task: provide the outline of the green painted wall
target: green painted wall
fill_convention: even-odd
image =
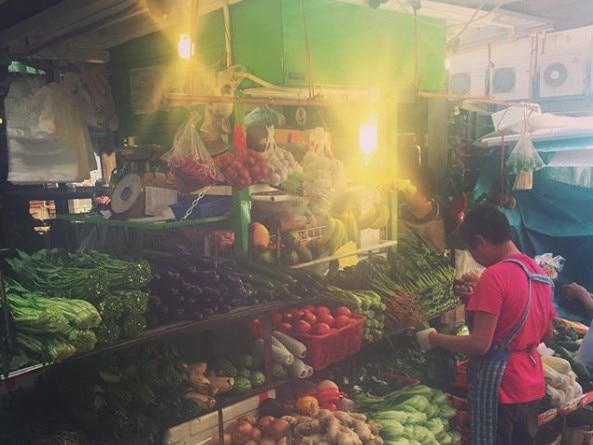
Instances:
[[[363,7],[327,0],[247,0],[231,6],[231,32],[234,63],[243,65],[260,78],[275,84],[306,86],[307,52],[305,34],[308,38],[313,83],[360,87],[386,87],[388,91],[419,89],[433,91],[444,91],[445,81],[446,33],[444,20],[421,17],[415,20],[413,15]],[[134,68],[161,64],[172,65],[179,63],[175,41],[166,39],[166,32],[160,32],[130,42],[112,50],[110,62],[119,121],[119,140],[129,135],[138,136],[138,143],[158,143],[170,145],[175,130],[187,115],[187,108],[177,107],[152,113],[134,114],[130,107],[129,71]],[[225,50],[222,11],[217,11],[201,18],[198,27],[199,32],[197,52],[202,63],[210,67],[224,68]],[[305,11],[306,31],[303,19],[303,6]]]
[[[331,0],[307,0],[303,2],[292,0],[245,0],[233,7],[232,22],[233,48],[236,62],[247,66],[258,76],[273,83],[289,85],[306,85],[307,35],[309,42],[309,50],[313,83],[356,86],[381,86],[408,88],[415,86],[424,90],[443,91],[445,82],[446,28],[443,20],[420,17],[416,21],[412,15],[341,3]],[[418,52],[418,76],[415,75],[416,47]]]

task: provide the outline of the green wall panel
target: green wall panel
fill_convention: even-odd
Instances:
[[[415,20],[413,15],[341,3],[333,0],[307,0],[303,2],[292,0],[245,0],[232,8],[232,32],[235,61],[246,66],[258,76],[272,83],[288,85],[307,85],[307,56],[306,36],[309,41],[309,52],[313,83],[355,86],[378,86],[385,85],[406,88],[415,87],[432,90],[444,89],[446,46],[446,30],[444,21],[422,17]],[[419,70],[416,75],[416,62]]]
[[[231,29],[234,63],[244,66],[259,77],[274,84],[283,84],[283,45],[281,12],[282,3],[277,0],[245,0],[232,6],[231,13]]]

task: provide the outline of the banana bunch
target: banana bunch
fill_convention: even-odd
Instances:
[[[358,223],[353,211],[351,207],[347,207],[338,217],[342,222],[345,225],[347,241],[351,241],[358,245],[359,239],[359,232]]]
[[[388,204],[379,203],[375,203],[368,211],[361,215],[361,216],[357,221],[358,229],[362,230],[367,229],[378,229],[386,226],[389,220],[390,216],[390,210]]]
[[[345,224],[339,218],[328,215],[326,219],[326,227],[322,235],[319,239],[320,249],[329,251],[330,255],[334,253],[337,249],[348,241],[348,237]]]

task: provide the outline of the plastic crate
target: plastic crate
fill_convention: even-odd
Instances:
[[[304,361],[312,367],[316,371],[323,369],[333,363],[339,362],[349,355],[355,354],[360,351],[362,343],[362,337],[363,329],[366,318],[360,315],[352,315],[354,321],[348,325],[332,331],[325,335],[293,334],[293,337],[302,342],[307,347],[307,354]]]
[[[463,389],[468,389],[467,372],[467,361],[458,361],[456,369],[457,369],[456,378],[451,384],[455,387]]]
[[[232,207],[231,196],[204,195],[199,201],[190,214],[186,219],[198,219],[219,216],[231,211]],[[182,220],[196,197],[191,197],[178,202],[170,206],[177,220]]]

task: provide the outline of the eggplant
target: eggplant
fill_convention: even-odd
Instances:
[[[216,284],[220,282],[220,277],[219,273],[215,270],[211,270],[199,269],[196,274],[195,277],[198,283],[203,284],[211,285]]]
[[[237,274],[233,273],[227,273],[222,276],[222,282],[226,285],[231,289],[233,289],[243,285],[243,280]]]
[[[220,291],[216,288],[212,286],[205,286],[201,289],[203,289],[203,294],[202,294],[205,298],[209,298],[213,301],[217,301],[220,300],[221,295]]]

